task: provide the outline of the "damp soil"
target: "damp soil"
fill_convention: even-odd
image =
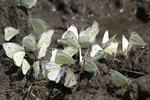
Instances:
[[[0,0],[0,100],[79,100],[77,99],[86,100],[150,100],[150,50],[149,52],[150,25],[149,21],[150,15],[150,2],[147,0],[85,0],[87,1],[79,0],[37,0],[37,4],[31,9],[27,9],[22,6],[18,6],[15,0]],[[98,67],[100,72],[95,76],[92,74],[85,71],[84,67],[80,67],[78,63],[79,55],[75,55],[74,57],[77,61],[75,65],[65,65],[62,67],[70,67],[74,73],[78,82],[72,89],[64,87],[64,76],[58,84],[49,80],[44,78],[40,72],[37,79],[34,76],[33,68],[32,67],[26,76],[22,75],[21,68],[16,67],[11,59],[6,56],[2,46],[2,44],[6,42],[4,39],[4,28],[10,26],[20,29],[20,33],[9,41],[12,42],[17,43],[21,45],[22,38],[30,33],[34,33],[33,29],[26,19],[29,17],[38,18],[46,21],[49,25],[49,29],[53,29],[55,32],[52,38],[52,41],[46,56],[45,58],[40,61],[45,60],[49,61],[51,54],[51,49],[55,47],[61,47],[61,43],[57,43],[57,39],[60,39],[63,33],[67,30],[67,27],[74,23],[77,27],[79,32],[84,28],[91,26],[94,20],[98,21],[100,27],[100,31],[97,37],[97,43],[101,45],[102,37],[106,29],[110,30],[109,31],[110,37],[117,33],[117,37],[116,40],[119,44],[119,48],[115,60],[109,55],[99,61],[95,61],[95,63]],[[136,31],[144,40],[148,44],[145,48],[139,47],[133,47],[128,54],[128,58],[123,56],[121,50],[121,38],[123,33],[128,39],[130,35],[130,31]],[[117,70],[132,80],[132,81],[129,85],[118,87],[112,82],[111,77],[109,71],[112,69]],[[27,53],[25,57],[29,62],[32,66],[36,55],[33,53]],[[86,51],[86,47],[83,46],[82,54],[84,55]]]

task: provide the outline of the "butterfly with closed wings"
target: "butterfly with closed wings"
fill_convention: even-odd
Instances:
[[[131,82],[132,81],[125,76],[117,71],[113,70],[110,71],[112,80],[116,86],[120,87],[126,85],[126,84],[130,84]]]
[[[65,81],[64,86],[70,88],[77,84],[77,80],[73,72],[68,68],[68,69],[66,73]]]
[[[56,81],[54,82],[58,83],[63,75],[64,75],[65,71],[66,68],[64,68],[66,67],[62,68],[58,65],[54,63],[50,62],[48,62],[42,65],[44,68],[44,70],[47,70],[46,75],[47,73],[47,77],[49,80]]]
[[[48,24],[44,21],[39,19],[33,18],[29,18],[29,22],[30,22],[33,28],[36,33],[41,33],[45,31],[48,27]]]
[[[99,32],[99,25],[97,21],[94,21],[93,25],[91,26],[93,27],[88,27],[85,31],[81,31],[79,35],[79,42],[85,45],[92,46],[96,41],[96,37]]]
[[[5,35],[4,36],[5,40],[8,41],[13,38],[13,37],[19,33],[19,29],[15,29],[14,27],[6,27],[4,30]]]
[[[132,44],[128,42],[128,40],[124,37],[126,36],[122,35],[122,46],[123,54],[126,56],[129,51],[133,46]]]

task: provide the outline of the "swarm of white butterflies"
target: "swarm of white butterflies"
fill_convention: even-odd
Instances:
[[[93,27],[88,27],[85,31],[81,31],[78,36],[78,34],[77,27],[76,29],[75,25],[71,25],[65,33],[63,34],[61,39],[59,40],[63,43],[67,44],[68,46],[69,47],[65,47],[64,50],[60,50],[54,49],[52,52],[51,62],[53,62],[59,65],[66,64],[72,64],[74,63],[74,59],[73,61],[72,56],[76,54],[79,50],[79,57],[80,55],[79,63],[81,66],[85,66],[84,67],[87,72],[94,73],[95,76],[99,71],[98,68],[94,62],[104,57],[108,54],[115,56],[117,52],[118,44],[117,42],[114,42],[115,38],[118,35],[116,34],[112,37],[109,40],[109,33],[107,29],[104,35],[102,42],[102,46],[96,44],[96,35],[98,34],[99,30],[99,26],[97,22],[95,20],[92,26]],[[130,41],[129,43],[123,34],[122,41],[122,46],[123,54],[126,56],[129,50],[135,45],[142,46],[142,47],[146,45],[146,44],[140,36],[135,32],[131,32]],[[120,73],[116,71],[112,70],[111,73],[113,82],[118,86],[122,86],[130,83],[132,81],[130,80]],[[80,43],[84,45],[91,46],[92,48],[91,52],[90,53],[90,57],[89,57],[85,55],[85,57],[82,57],[81,50],[82,49],[80,45]],[[72,76],[72,80],[73,82],[76,80],[75,77]],[[64,73],[61,68],[59,71],[60,72]],[[58,76],[55,80],[60,79]],[[57,74],[61,77],[62,74]],[[69,82],[68,84],[72,84],[73,85],[73,83]],[[68,69],[69,71],[71,70],[69,69]],[[53,80],[52,78],[51,80]],[[64,63],[65,62],[67,63]],[[75,85],[75,82],[74,84]]]
[[[46,55],[47,46],[48,47],[49,47],[51,40],[51,38],[54,32],[53,30],[49,30],[45,32],[40,35],[40,39],[39,40],[37,44],[36,42],[36,40],[35,36],[31,33],[27,36],[24,37],[22,41],[22,46],[19,45],[15,43],[8,42],[3,44],[3,47],[5,51],[7,56],[12,59],[13,59],[15,65],[19,67],[22,66],[22,71],[24,75],[27,73],[30,68],[30,64],[28,62],[24,57],[25,57],[25,48],[26,48],[31,51],[35,51],[38,50],[38,54],[36,58],[37,61],[35,62],[33,66],[35,73],[35,77],[37,77],[40,68],[39,67],[39,59],[40,59]],[[19,33],[18,29],[16,29],[12,27],[8,27],[4,29],[5,33],[5,38],[6,40],[11,39],[13,35],[16,35],[16,33]]]
[[[48,80],[54,81],[57,83],[59,82],[62,76],[66,73],[64,86],[70,88],[77,84],[77,80],[74,74],[71,70],[70,68],[63,67],[64,64],[75,64],[76,60],[75,60],[71,57],[74,56],[78,51],[80,56],[79,61],[79,65],[84,67],[86,71],[94,74],[95,76],[99,71],[97,65],[93,62],[102,59],[103,58],[108,54],[115,56],[117,52],[118,44],[117,42],[114,42],[115,38],[117,34],[116,34],[112,37],[109,40],[109,34],[108,30],[105,31],[104,36],[102,40],[102,47],[98,44],[96,44],[96,37],[99,32],[99,27],[98,22],[94,21],[92,27],[88,27],[86,30],[82,30],[78,35],[78,31],[75,25],[71,25],[67,30],[62,36],[63,37],[59,40],[63,43],[68,45],[63,50],[61,50],[54,48],[52,50],[52,55],[50,59],[50,61],[44,61],[40,63],[40,59],[44,57],[46,54],[47,48],[50,46],[52,36],[54,32],[53,30],[44,31],[47,29],[48,25],[43,21],[42,20],[29,18],[29,22],[30,22],[33,28],[36,33],[42,33],[39,38],[39,40],[36,44],[36,38],[32,33],[27,36],[24,37],[22,41],[22,46],[19,45],[15,43],[8,42],[3,44],[3,47],[5,51],[7,56],[12,59],[13,59],[15,65],[19,67],[21,66],[22,67],[22,71],[24,75],[27,73],[30,68],[30,64],[28,62],[24,57],[25,57],[25,48],[32,51],[38,51],[38,53],[35,61],[33,65],[33,68],[35,73],[35,77],[37,77],[39,73],[40,69],[40,64],[42,67],[42,73],[44,77],[50,79]],[[131,35],[129,41],[129,43],[123,34],[122,39],[122,50],[124,55],[126,56],[128,52],[134,45],[138,45],[144,47],[146,44],[143,40],[137,33],[131,31]],[[118,86],[122,86],[127,84],[130,83],[130,80],[120,73],[116,71],[112,70],[111,73],[113,82]],[[13,37],[19,33],[19,29],[16,29],[12,27],[6,27],[4,30],[5,34],[4,37],[6,41],[10,41]],[[91,52],[90,53],[90,57],[89,57],[85,54],[84,58],[81,53],[82,47],[81,49],[80,43],[87,46],[92,48]],[[88,54],[88,49],[87,52]]]

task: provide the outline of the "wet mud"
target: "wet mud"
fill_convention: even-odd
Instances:
[[[150,13],[149,6],[150,2],[147,0],[88,0],[84,1],[80,0],[38,0],[36,5],[31,9],[27,9],[22,6],[18,6],[14,0],[0,0],[0,100],[66,100],[79,100],[77,99],[86,100],[150,100],[150,53],[149,49],[150,35],[150,22],[149,24]],[[32,28],[27,19],[29,17],[38,18],[45,21],[49,24],[49,29],[53,29],[55,32],[52,38],[51,44],[49,48],[50,50],[55,47],[59,45],[56,39],[60,39],[63,33],[67,30],[67,26],[74,24],[77,26],[79,32],[84,28],[91,26],[94,20],[98,21],[100,27],[100,31],[97,37],[97,42],[100,46],[102,39],[103,35],[106,29],[110,30],[109,31],[110,37],[117,33],[116,41],[119,43],[119,47],[115,61],[109,54],[107,57],[95,62],[100,72],[95,76],[92,74],[85,71],[84,68],[79,66],[78,62],[74,65],[63,65],[69,67],[74,72],[78,82],[73,88],[67,88],[63,86],[64,81],[64,77],[62,77],[61,81],[57,84],[44,78],[41,71],[37,78],[34,77],[34,73],[32,67],[25,77],[22,73],[21,69],[14,65],[13,60],[8,58],[5,54],[3,49],[2,44],[6,42],[4,39],[4,28],[10,26],[20,29],[20,33],[10,40],[12,42],[17,43],[21,45],[22,38],[27,35],[31,33],[31,32],[35,34]],[[144,48],[138,47],[133,47],[128,54],[128,57],[124,57],[122,53],[121,45],[122,33],[129,39],[130,31],[134,31],[138,33],[148,45]],[[133,81],[129,85],[118,87],[112,82],[111,77],[109,71],[112,69],[117,70],[123,74],[128,77]],[[26,56],[32,66],[34,56],[27,54]],[[45,61],[45,60],[49,61],[51,55],[51,51],[48,51],[46,57],[41,60]],[[83,48],[82,52],[83,56],[87,50]],[[79,56],[78,54],[73,57],[78,60]]]

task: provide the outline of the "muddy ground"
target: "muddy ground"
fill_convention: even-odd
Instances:
[[[147,0],[85,0],[87,1],[79,0],[38,0],[36,5],[31,9],[27,9],[24,7],[16,5],[18,4],[13,0],[0,0],[0,66],[0,100],[54,100],[116,100],[150,100],[150,54],[149,50],[150,44],[149,45],[150,39],[150,25],[149,21],[150,17],[150,2]],[[33,68],[28,72],[26,76],[22,75],[21,68],[16,67],[11,59],[6,56],[2,46],[2,44],[6,42],[4,39],[4,28],[10,26],[20,29],[20,34],[14,37],[11,41],[17,43],[21,45],[22,38],[31,32],[34,33],[32,28],[26,19],[29,17],[38,18],[46,21],[49,25],[49,29],[53,29],[55,32],[52,38],[52,42],[50,46],[50,49],[58,46],[57,39],[61,38],[61,36],[67,29],[67,25],[75,24],[80,32],[83,27],[85,28],[91,26],[94,20],[98,21],[100,27],[100,31],[97,37],[97,43],[101,44],[103,34],[106,29],[109,29],[110,37],[117,33],[116,41],[120,43],[117,55],[115,60],[109,55],[104,59],[95,62],[99,69],[100,72],[101,73],[95,76],[85,71],[83,67],[79,67],[78,63],[75,65],[64,65],[66,66],[70,66],[76,77],[78,82],[73,88],[69,89],[63,86],[64,76],[58,84],[49,80],[44,78],[40,72],[38,78],[34,78]],[[123,33],[128,39],[130,35],[130,31],[136,31],[144,40],[148,45],[143,49],[140,47],[133,47],[129,53],[129,57],[127,59],[122,55],[121,48],[121,37]],[[116,87],[112,81],[109,72],[112,69],[117,70],[133,80],[131,84],[121,87]],[[35,55],[26,54],[26,57],[32,66],[33,63],[33,59]],[[51,51],[47,51],[47,56],[41,60],[49,60]],[[104,93],[100,89],[96,81],[97,80],[101,87]],[[75,55],[76,60],[79,55]],[[82,50],[83,56],[84,54],[84,50]],[[129,70],[133,71],[135,72],[129,72]],[[141,73],[134,73],[139,72]]]

